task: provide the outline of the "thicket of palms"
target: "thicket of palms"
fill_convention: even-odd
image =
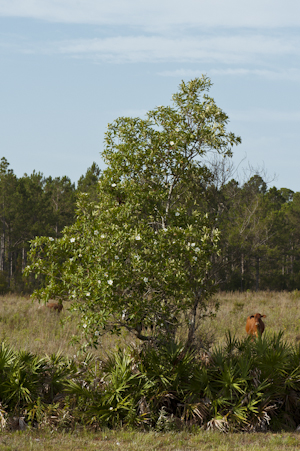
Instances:
[[[295,428],[300,421],[299,401],[300,397],[300,350],[285,343],[281,333],[273,336],[266,336],[255,341],[247,339],[240,341],[228,334],[225,348],[215,348],[211,354],[192,351],[185,353],[182,345],[173,343],[161,349],[145,348],[141,351],[129,349],[115,353],[103,368],[103,386],[97,390],[97,397],[85,392],[91,403],[90,409],[86,413],[102,424],[113,426],[125,424],[145,425],[159,429],[169,429],[196,424],[225,431],[230,429],[255,430],[290,428]]]
[[[198,425],[209,429],[258,431],[263,430],[294,429],[300,422],[300,348],[289,345],[284,341],[281,333],[253,340],[237,340],[228,333],[225,346],[213,349],[211,353],[195,350],[186,351],[182,345],[173,343],[157,348],[148,346],[118,349],[103,362],[88,354],[81,362],[63,358],[60,354],[41,358],[28,352],[15,352],[3,342],[0,351],[0,397],[2,405],[1,414],[3,418],[10,416],[22,416],[33,425],[49,425],[62,428],[72,428],[79,425],[89,425],[95,427],[119,427],[127,425],[149,429],[164,430],[180,429],[187,426]]]

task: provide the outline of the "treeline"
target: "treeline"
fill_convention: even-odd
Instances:
[[[89,192],[92,197],[101,172],[95,162],[79,180],[76,187],[68,177],[45,178],[43,174],[34,172],[30,175],[25,174],[19,179],[10,168],[7,160],[3,157],[0,163],[0,294],[10,291],[27,293],[32,291],[38,281],[32,280],[25,280],[22,275],[27,262],[27,254],[30,247],[30,241],[37,236],[59,237],[64,227],[74,222],[76,203],[77,192]]]
[[[241,187],[237,181],[232,180],[222,186],[214,195],[217,200],[215,207],[218,226],[222,233],[221,238],[221,255],[214,268],[221,289],[228,290],[291,290],[300,289],[300,192],[294,192],[286,188],[278,189],[274,187],[268,188],[266,183],[260,175],[254,175],[245,183]],[[214,205],[212,200],[209,204]]]
[[[257,174],[252,176],[243,185],[234,179],[219,182],[221,171],[211,171],[211,179],[203,184],[203,191],[199,192],[200,206],[204,213],[208,213],[221,232],[221,255],[213,258],[212,272],[222,290],[291,290],[300,289],[300,192],[294,192],[286,188],[269,188],[261,176]],[[67,177],[45,178],[40,172],[18,178],[9,167],[8,161],[2,157],[0,165],[0,292],[31,292],[38,282],[34,279],[26,281],[22,275],[27,262],[27,255],[30,245],[29,241],[37,236],[46,236],[59,237],[64,227],[74,222],[77,194],[84,192],[89,194],[91,200],[97,199],[97,184],[101,176],[100,168],[94,163],[78,181],[77,186]]]

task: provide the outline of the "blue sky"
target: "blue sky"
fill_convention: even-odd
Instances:
[[[242,144],[234,149],[234,164],[242,163],[240,168],[250,166],[264,171],[271,186],[284,187],[300,192],[300,150],[299,146],[300,100],[300,2],[295,0],[255,0],[249,1],[225,0],[151,0],[43,0],[0,0],[0,157],[5,156],[18,177],[36,170],[47,176],[69,176],[74,183],[94,161],[103,168],[100,156],[107,124],[122,115],[139,116],[158,105],[171,104],[171,94],[177,91],[180,81],[207,74],[214,84],[210,92],[217,104],[229,115],[230,121],[227,129],[242,137]]]

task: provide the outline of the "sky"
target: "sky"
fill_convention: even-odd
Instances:
[[[181,80],[188,81],[205,73],[213,83],[210,93],[218,106],[228,114],[230,120],[227,129],[242,137],[242,144],[234,148],[233,162],[239,169],[239,175],[259,171],[270,185],[300,191],[300,147],[298,138],[300,121],[300,2],[296,0],[184,0],[109,0],[0,0],[0,158],[5,156],[17,177],[37,171],[52,177],[67,176],[75,183],[95,161],[101,169],[105,167],[100,155],[104,145],[104,136],[107,125],[120,116],[143,116],[148,111],[159,105],[171,105],[171,95],[177,91]]]

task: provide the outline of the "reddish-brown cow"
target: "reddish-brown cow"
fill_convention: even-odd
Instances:
[[[265,327],[264,323],[261,318],[265,318],[266,316],[267,315],[262,315],[259,313],[254,314],[256,315],[252,315],[247,318],[246,326],[246,330],[247,334],[253,337],[255,336],[258,337],[258,335],[262,335],[264,331]]]
[[[60,303],[55,302],[51,302],[46,305],[50,310],[51,311],[57,311],[59,313],[62,311],[63,307],[64,306]]]

